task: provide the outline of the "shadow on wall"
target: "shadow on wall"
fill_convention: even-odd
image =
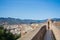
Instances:
[[[38,32],[32,39],[33,40],[43,40],[45,34],[47,30],[46,29],[46,25],[44,25]]]
[[[56,38],[52,30],[51,30],[53,37],[52,36],[53,40],[56,40]]]

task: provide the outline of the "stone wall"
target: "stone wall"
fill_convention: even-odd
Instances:
[[[43,40],[44,36],[46,32],[46,25],[44,25],[38,32],[32,39],[33,40]]]
[[[59,30],[56,26],[52,25],[52,29],[55,36],[56,40],[60,40],[60,28]]]

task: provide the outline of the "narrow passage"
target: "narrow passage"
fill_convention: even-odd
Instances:
[[[51,30],[47,30],[47,31],[44,37],[44,40],[54,40],[53,35]]]

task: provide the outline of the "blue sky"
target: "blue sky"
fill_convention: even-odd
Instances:
[[[14,18],[27,19],[34,19],[38,20],[39,19],[40,20],[41,19],[54,18],[60,18],[60,0],[0,0],[0,17],[10,17]]]

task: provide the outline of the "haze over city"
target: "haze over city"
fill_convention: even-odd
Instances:
[[[14,18],[27,19],[37,19],[35,20],[40,19],[54,18],[59,18],[60,16],[60,0],[0,0],[0,17],[10,17]]]

